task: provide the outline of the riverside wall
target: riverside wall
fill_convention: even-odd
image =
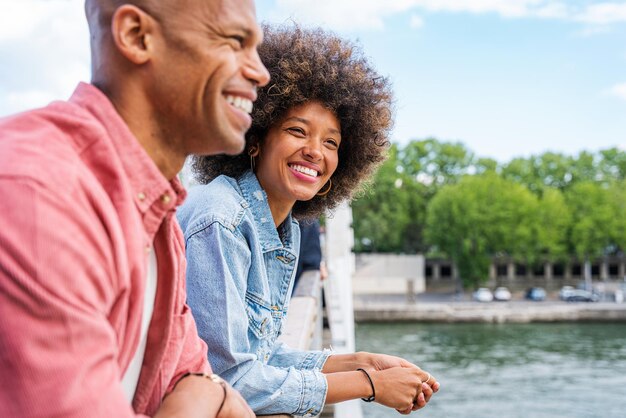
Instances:
[[[626,322],[626,303],[602,302],[593,303],[543,302],[529,302],[521,301],[484,303],[476,302],[414,302],[399,300],[378,300],[355,298],[354,309],[355,322],[398,322],[402,321],[419,322],[462,323],[519,323],[542,322]]]

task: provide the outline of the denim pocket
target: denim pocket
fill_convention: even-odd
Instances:
[[[275,334],[275,327],[272,315],[272,311],[270,307],[256,296],[248,294],[246,294],[246,310],[250,328],[256,337],[262,340],[266,340],[272,338]]]

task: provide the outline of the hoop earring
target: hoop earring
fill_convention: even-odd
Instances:
[[[327,195],[330,191],[332,187],[332,179],[329,179],[328,183],[328,187],[325,191],[321,191],[316,194],[318,196],[323,196]]]
[[[253,154],[258,154],[258,150],[256,146],[251,146],[248,152],[248,153],[250,157],[250,167],[253,173],[254,172],[255,172],[256,167],[255,160],[255,155]]]

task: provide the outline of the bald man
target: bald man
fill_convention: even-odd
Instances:
[[[195,325],[186,304],[184,246],[174,212],[186,195],[176,177],[188,154],[238,153],[242,150],[257,87],[267,84],[269,77],[255,50],[262,36],[257,25],[253,0],[86,0],[86,11],[91,35],[92,83],[79,85],[69,101],[53,103],[44,108],[0,119],[0,402],[0,417],[121,417],[144,416],[167,417],[245,417],[254,416],[239,394],[210,372],[205,344],[198,338]]]

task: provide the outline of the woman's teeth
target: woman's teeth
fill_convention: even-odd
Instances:
[[[299,165],[291,165],[290,167],[294,170],[312,177],[317,177],[318,173],[316,170]]]
[[[230,95],[226,95],[225,98],[228,103],[249,114],[252,112],[253,106],[252,101],[243,97]]]

